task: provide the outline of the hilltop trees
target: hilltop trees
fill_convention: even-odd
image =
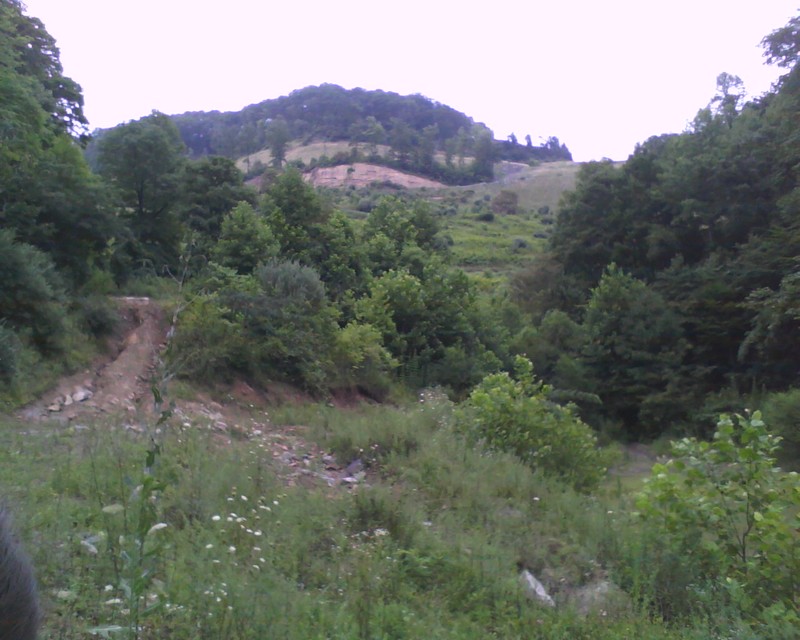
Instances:
[[[541,146],[519,144],[515,141],[495,141],[490,130],[460,112],[419,95],[403,96],[384,91],[346,90],[335,85],[326,84],[294,91],[289,95],[250,106],[237,113],[186,113],[173,118],[190,153],[194,157],[216,154],[233,158],[257,152],[266,147],[271,149],[273,165],[278,168],[285,160],[286,147],[289,141],[350,141],[354,146],[347,158],[328,159],[327,162],[347,162],[362,158],[359,142],[370,160],[430,177],[451,184],[466,184],[491,178],[492,163],[499,158],[521,162],[572,159],[569,150],[554,137]],[[437,162],[436,152],[445,153],[445,163]],[[456,155],[460,160],[457,166],[452,160]],[[379,149],[379,145],[388,145],[388,150]]]

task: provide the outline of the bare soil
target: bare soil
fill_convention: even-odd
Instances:
[[[124,297],[115,299],[119,314],[119,324],[105,351],[89,368],[64,378],[52,389],[37,400],[17,412],[17,418],[27,422],[74,424],[102,420],[139,433],[154,422],[154,402],[152,387],[159,376],[160,359],[167,342],[170,327],[163,309],[158,303],[147,298]],[[304,437],[308,428],[301,425],[276,425],[269,419],[269,409],[277,405],[312,402],[312,397],[289,385],[274,382],[261,390],[237,380],[214,398],[203,392],[197,392],[192,398],[171,401],[175,427],[204,429],[213,433],[215,441],[221,446],[229,445],[234,440],[254,441],[276,462],[277,473],[287,485],[351,487],[364,482],[367,477],[347,466],[351,461],[340,462]],[[358,398],[346,394],[333,400],[336,405],[353,406]]]
[[[350,186],[365,187],[375,183],[390,183],[407,188],[436,188],[446,186],[441,183],[425,178],[406,173],[387,167],[364,163],[355,163],[350,165],[341,165],[333,167],[318,167],[305,175],[306,180],[316,187],[324,187],[341,188]]]
[[[150,391],[159,355],[165,344],[167,328],[162,308],[148,298],[123,297],[114,299],[119,311],[119,323],[114,335],[109,341],[106,353],[95,361],[90,368],[62,379],[57,386],[42,397],[19,412],[20,417],[27,420],[55,419],[66,423],[80,417],[124,412],[133,413],[153,403]]]

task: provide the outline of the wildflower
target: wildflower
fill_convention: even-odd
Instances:
[[[212,521],[218,521],[222,518],[218,515],[214,515],[213,517],[212,515]]]
[[[150,534],[158,531],[167,527],[167,523],[160,522],[152,526],[148,531],[146,535],[150,535]]]
[[[236,547],[232,545],[228,547],[228,552],[231,553],[235,553],[236,551]]]
[[[212,549],[214,545],[210,543],[205,546],[206,549]]]

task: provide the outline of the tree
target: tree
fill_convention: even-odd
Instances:
[[[6,45],[0,53],[0,64],[20,75],[34,80],[39,87],[36,96],[41,107],[49,116],[52,130],[57,133],[65,133],[85,142],[88,122],[83,112],[83,98],[80,86],[71,79],[63,75],[63,70],[59,56],[59,50],[53,37],[48,33],[39,19],[22,14],[24,4],[15,0],[4,0],[0,8],[0,38]]]
[[[100,172],[117,191],[135,241],[131,252],[136,259],[148,261],[156,267],[174,263],[177,257],[181,229],[175,207],[179,197],[178,178],[183,162],[184,147],[177,129],[168,116],[155,111],[149,116],[117,127],[106,133],[100,140],[97,159]]]
[[[317,257],[324,248],[320,244],[320,226],[326,222],[330,213],[312,186],[307,184],[298,170],[290,167],[278,177],[265,194],[264,208],[267,219],[273,232],[281,247],[281,255],[287,259],[301,262],[308,265],[314,264]]]
[[[800,16],[795,16],[784,26],[775,30],[770,34],[764,37],[761,43],[764,49],[764,54],[769,64],[775,64],[781,67],[790,69],[794,67],[800,59]]]
[[[240,274],[251,274],[259,264],[265,263],[278,255],[279,245],[264,217],[257,213],[249,203],[241,202],[225,216],[222,222],[219,240],[212,250],[212,258],[223,266],[231,268]]]
[[[243,176],[232,160],[218,156],[208,156],[185,164],[179,178],[179,200],[177,204],[177,212],[181,220],[190,228],[206,238],[205,244],[218,237],[223,217],[240,202],[248,202],[255,206],[257,193],[243,184]]]
[[[651,478],[637,499],[638,515],[653,538],[648,561],[655,566],[659,564],[658,556],[669,554],[669,562],[683,565],[684,575],[692,576],[682,588],[688,591],[687,598],[694,605],[701,593],[714,589],[750,618],[764,622],[784,616],[788,622],[797,622],[797,603],[800,592],[797,576],[800,571],[800,557],[797,552],[798,511],[800,504],[796,473],[785,474],[774,465],[779,439],[769,434],[759,412],[750,416],[721,416],[712,440],[707,442],[685,439],[673,443],[670,463],[654,465]],[[681,575],[673,567],[670,575]]]
[[[583,324],[586,336],[583,358],[587,371],[593,380],[593,389],[602,400],[605,414],[619,422],[628,434],[635,437],[657,436],[668,424],[682,417],[681,406],[675,402],[681,391],[677,387],[681,362],[686,347],[678,317],[670,310],[665,300],[643,282],[634,278],[612,264],[606,271],[589,299]]]
[[[276,118],[267,123],[265,131],[266,142],[272,156],[272,163],[273,167],[280,169],[285,161],[288,144],[291,139],[289,128],[286,122],[283,118]]]

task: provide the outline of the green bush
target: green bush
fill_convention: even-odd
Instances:
[[[18,367],[19,351],[21,347],[20,341],[13,330],[0,323],[0,383],[6,384],[10,384],[17,373]]]
[[[580,490],[589,490],[597,486],[605,475],[608,455],[598,447],[596,438],[592,430],[575,416],[570,408],[558,405],[548,399],[551,388],[535,379],[530,361],[522,357],[516,357],[516,380],[506,373],[489,375],[474,389],[463,408],[461,419],[462,429],[477,439],[483,440],[489,447],[513,453],[533,468],[547,474],[561,478]]]
[[[78,299],[76,302],[78,319],[83,329],[87,332],[96,337],[102,337],[110,335],[116,326],[118,321],[118,316],[115,309],[108,299],[99,295],[91,295],[91,296]]]
[[[780,452],[780,459],[793,468],[800,468],[800,389],[792,389],[785,392],[768,395],[762,405],[764,419],[775,433],[782,438]]]
[[[673,444],[673,461],[653,466],[652,476],[636,501],[640,516],[653,542],[651,568],[671,566],[664,581],[654,585],[653,596],[674,591],[674,574],[683,575],[684,603],[670,597],[671,606],[682,604],[685,608],[672,611],[673,615],[693,614],[696,606],[718,609],[727,604],[759,624],[777,625],[775,618],[782,606],[785,620],[797,615],[796,609],[800,590],[800,556],[797,551],[800,502],[796,473],[786,474],[774,466],[778,439],[770,434],[757,411],[752,417],[721,417],[712,442],[684,439]]]

